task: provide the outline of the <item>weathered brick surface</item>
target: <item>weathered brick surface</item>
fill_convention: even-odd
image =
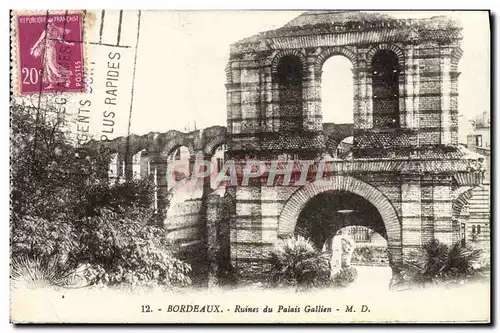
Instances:
[[[208,194],[205,187],[193,192],[190,197],[176,200],[181,194],[167,193],[166,170],[168,156],[180,146],[187,147],[191,155],[199,154],[208,159],[220,144],[228,143],[226,158],[243,163],[250,157],[265,161],[289,159],[313,161],[305,186],[267,186],[267,180],[253,180],[250,186],[227,187],[225,196],[232,198],[227,203],[229,231],[225,237],[232,264],[241,282],[265,276],[269,264],[266,259],[278,237],[293,234],[298,217],[309,200],[321,193],[341,191],[357,194],[375,207],[382,218],[386,233],[393,267],[434,237],[448,243],[459,239],[460,223],[466,223],[468,236],[472,233],[472,225],[481,226],[480,240],[489,238],[489,224],[484,206],[460,201],[455,187],[476,187],[481,181],[477,158],[467,153],[457,145],[458,135],[457,99],[458,85],[457,65],[462,53],[460,48],[461,28],[451,21],[441,18],[408,21],[355,12],[338,13],[305,13],[283,27],[246,38],[232,45],[226,72],[227,102],[227,128],[218,126],[186,133],[175,131],[120,138],[109,143],[109,147],[116,154],[110,163],[112,177],[130,177],[134,174],[155,179],[157,187],[157,209],[163,213],[169,200],[165,225],[171,237],[185,244],[203,244],[218,237],[216,231],[217,219],[223,218],[217,207],[220,198],[207,200]],[[351,61],[353,68],[353,125],[323,124],[321,105],[321,73],[324,62],[333,55],[343,55]],[[353,135],[353,144],[347,159],[341,159],[335,152],[341,140]],[[325,165],[324,183],[315,179],[318,163],[327,151],[334,159]],[[397,59],[391,68],[373,67],[382,51]],[[283,70],[283,63],[293,61],[293,76]],[[392,85],[383,85],[379,77],[393,77]]]

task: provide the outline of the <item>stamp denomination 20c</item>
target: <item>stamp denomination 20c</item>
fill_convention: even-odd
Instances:
[[[53,92],[82,92],[84,88],[83,76],[84,70],[82,32],[83,26],[81,13],[69,14],[23,15],[17,17],[19,45],[19,92],[23,94]]]

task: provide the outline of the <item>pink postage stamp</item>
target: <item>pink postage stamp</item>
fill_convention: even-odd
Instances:
[[[32,15],[22,15],[17,17],[19,45],[19,93],[26,94],[41,92],[82,92],[84,88],[83,76],[84,70],[82,34],[83,25],[81,13],[64,14]]]

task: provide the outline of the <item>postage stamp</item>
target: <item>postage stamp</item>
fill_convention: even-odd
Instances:
[[[198,11],[132,10],[28,11],[11,11],[10,199],[11,321],[15,323],[477,323],[491,323],[491,232],[490,19],[488,11]]]
[[[18,46],[19,68],[18,75],[20,94],[56,92],[54,91],[75,92],[82,92],[84,88],[84,65],[83,22],[81,13],[65,13],[63,14],[21,15],[17,16],[18,32]]]

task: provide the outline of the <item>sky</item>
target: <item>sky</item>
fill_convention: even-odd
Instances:
[[[139,46],[131,128],[131,133],[142,134],[152,131],[164,132],[170,129],[186,130],[186,126],[202,128],[214,125],[226,125],[226,108],[225,67],[228,61],[230,44],[261,31],[278,28],[301,13],[293,11],[142,11],[140,35],[149,37],[139,39]],[[445,14],[457,19],[462,23],[464,37],[462,45],[464,53],[458,68],[462,73],[459,79],[459,112],[470,118],[486,109],[489,113],[490,104],[489,85],[490,74],[489,65],[489,31],[487,15],[480,12],[471,13],[445,12]],[[324,122],[352,122],[352,113],[344,110],[352,110],[352,75],[349,61],[340,57],[335,57],[326,63],[335,75],[324,83],[323,89],[334,92],[325,101]],[[400,18],[417,18],[434,16],[444,13],[434,12],[389,12],[394,16]]]
[[[157,130],[174,129],[183,130],[188,123],[193,129],[195,121],[198,129],[214,125],[226,125],[226,81],[225,70],[229,57],[229,45],[239,40],[265,30],[278,28],[300,14],[300,12],[284,11],[249,12],[239,11],[223,11],[215,12],[207,11],[183,12],[145,11],[142,16],[141,36],[161,35],[161,40],[154,38],[144,38],[140,40],[137,67],[136,96],[133,107],[132,132],[140,134]],[[163,43],[161,52],[156,51],[158,42]],[[168,120],[168,124],[155,122],[156,119]],[[158,101],[155,108],[151,109],[152,101]],[[172,113],[173,117],[165,117],[165,113]]]

